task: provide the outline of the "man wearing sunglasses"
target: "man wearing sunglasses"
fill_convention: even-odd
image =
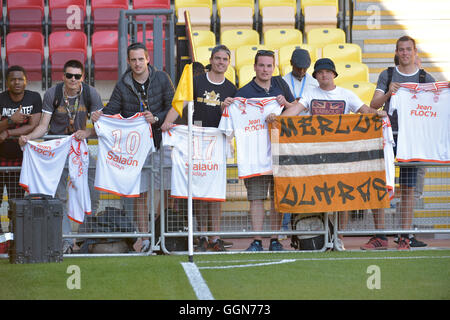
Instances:
[[[95,136],[95,129],[86,127],[89,114],[103,107],[101,97],[95,88],[83,83],[84,77],[84,67],[82,63],[76,60],[68,60],[63,67],[63,82],[56,85],[50,88],[45,92],[43,102],[41,119],[37,127],[30,133],[26,135],[22,135],[19,140],[19,144],[23,146],[30,140],[38,139],[45,135],[48,130],[48,135],[69,135],[74,134],[76,139],[82,140],[91,136]],[[64,168],[56,193],[56,198],[62,200],[66,205],[67,201],[67,185],[68,169]],[[95,170],[89,170],[88,179],[92,203],[92,212],[95,212],[98,205],[98,193],[94,188]],[[65,234],[72,232],[71,224],[67,214],[67,206],[64,204],[63,227],[62,232]],[[63,253],[72,253],[73,239],[64,238]],[[90,162],[95,164],[95,160],[91,157]],[[85,101],[87,96],[89,96],[89,101]],[[89,92],[82,92],[85,90],[89,90]]]

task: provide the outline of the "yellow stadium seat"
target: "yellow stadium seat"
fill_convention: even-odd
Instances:
[[[234,68],[230,65],[229,65],[226,72],[225,73],[225,77],[234,84],[236,85],[236,73]]]
[[[336,10],[338,10],[339,2],[339,0],[301,0],[300,2],[302,11],[307,6],[332,6],[336,7]]]
[[[296,49],[300,49],[300,48],[308,51],[310,55],[311,61],[313,61],[317,60],[317,57],[315,47],[305,44],[302,44],[298,45],[290,45],[282,46],[279,50],[279,64],[282,65],[289,64],[290,66],[290,61],[292,54],[292,52]]]
[[[334,28],[315,28],[308,31],[306,35],[307,43],[312,46],[316,47],[318,58],[322,56],[322,52],[321,48],[328,44],[335,43],[346,43],[346,37],[345,33],[342,29]]]
[[[297,3],[296,5],[296,0],[259,0],[259,6],[260,12],[261,14],[261,10],[266,7],[277,7],[286,6],[294,8],[296,11]]]
[[[339,85],[342,87],[348,89],[352,91],[360,97],[360,98],[365,104],[369,106],[376,88],[376,85],[372,83],[368,82],[349,81],[351,82],[344,82]]]
[[[254,64],[252,64],[254,63],[242,66],[238,72],[239,84],[239,88],[243,87],[245,85],[249,82],[255,77]],[[272,75],[275,76],[280,75],[279,68],[275,67]]]
[[[262,21],[262,31],[263,33],[268,30],[274,28],[295,28],[297,9],[296,0],[259,0],[259,8]]]
[[[269,47],[278,49],[282,47],[288,45],[298,45],[302,44],[303,40],[303,36],[300,30],[296,29],[270,29],[263,33],[264,42],[264,46],[265,45]]]
[[[252,10],[252,17],[254,14],[254,0],[216,0],[218,14],[220,15],[220,10],[225,7],[250,7]]]
[[[178,14],[180,8],[195,7],[206,7],[210,9],[210,12],[214,11],[213,10],[212,0],[175,0],[175,13]]]
[[[264,45],[246,45],[240,47],[236,49],[235,54],[235,66],[237,71],[239,72],[239,70],[242,66],[247,65],[253,65],[255,56],[258,50],[271,50],[271,49]],[[277,60],[276,58],[276,62],[277,64]]]
[[[206,30],[193,30],[192,33],[192,39],[194,43],[194,48],[201,46],[210,46],[214,47],[216,44],[216,39],[215,35],[212,31]]]
[[[252,29],[232,29],[230,30],[226,30],[221,33],[221,43],[227,46],[229,49],[234,50],[241,46],[246,45],[259,45],[260,41],[258,32]]]
[[[235,29],[252,29],[254,21],[254,0],[216,0],[217,8],[217,13],[220,20],[220,31],[222,32],[226,30]]]
[[[366,64],[359,62],[335,62],[336,69],[338,76],[335,80],[335,85],[339,85],[344,82],[353,81],[369,82],[369,70]]]
[[[322,48],[322,56],[328,58],[332,59],[335,63],[338,62],[362,62],[362,50],[358,44],[350,43],[344,43],[340,44],[328,44]]]
[[[198,30],[211,30],[211,15],[212,13],[210,7],[182,7],[178,9],[177,17],[178,17],[177,24],[185,24],[184,12],[187,11],[189,12],[189,17],[191,24],[191,28]]]
[[[337,28],[337,7],[334,5],[306,5],[302,10],[304,17],[304,31],[307,32],[314,28]]]

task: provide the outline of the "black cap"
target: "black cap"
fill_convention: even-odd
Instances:
[[[302,68],[307,69],[311,66],[311,61],[310,56],[308,51],[303,49],[295,49],[292,54],[291,61],[292,65],[298,68]]]
[[[320,70],[329,70],[334,72],[336,78],[339,75],[337,74],[334,62],[331,59],[327,58],[322,58],[318,60],[317,60],[314,66],[314,71],[312,75],[315,79],[316,72]]]

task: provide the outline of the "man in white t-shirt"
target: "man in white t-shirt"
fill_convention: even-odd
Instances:
[[[312,115],[321,114],[347,114],[351,112],[356,113],[371,113],[376,114],[381,117],[387,116],[386,111],[378,110],[371,108],[362,102],[358,96],[350,90],[336,86],[334,80],[338,75],[333,61],[328,58],[323,58],[316,61],[314,68],[313,77],[318,81],[319,86],[310,90],[307,94],[299,100],[299,104],[285,110],[280,116],[294,116],[301,115],[300,110],[304,108],[308,109]],[[340,214],[340,226],[344,228],[347,223],[347,214]],[[345,250],[341,239],[336,239],[335,248],[339,250]],[[271,122],[275,120],[276,114],[270,114],[265,120]]]

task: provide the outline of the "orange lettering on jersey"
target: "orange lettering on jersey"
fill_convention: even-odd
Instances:
[[[260,130],[266,129],[266,128],[265,124],[261,124],[261,120],[260,119],[257,119],[253,120],[249,120],[248,126],[244,127],[244,131],[247,132],[252,132]]]
[[[432,110],[432,106],[427,106],[418,104],[417,108],[413,110],[411,110],[410,114],[411,116],[426,117],[437,117],[437,114],[438,113],[430,111]]]
[[[38,153],[44,155],[42,156],[47,156],[53,158],[55,155],[55,153],[50,151],[51,150],[43,150],[46,149],[51,149],[49,146],[37,145],[38,146],[30,145],[30,148],[34,151]]]
[[[119,164],[131,166],[136,167],[138,167],[138,160],[133,159],[133,157],[128,157],[130,158],[122,157],[120,154],[119,156],[114,153],[114,152],[110,150],[107,155],[108,160],[110,160]]]

